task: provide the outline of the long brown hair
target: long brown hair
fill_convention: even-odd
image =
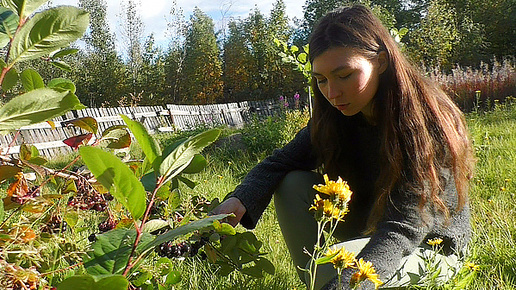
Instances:
[[[342,46],[354,48],[366,57],[376,57],[382,50],[387,53],[389,61],[388,68],[381,74],[378,90],[373,99],[373,116],[380,132],[380,171],[376,186],[376,202],[369,218],[368,229],[372,231],[381,217],[389,196],[396,185],[405,182],[416,188],[428,188],[428,194],[421,194],[421,208],[430,200],[448,216],[449,212],[440,196],[442,189],[439,173],[442,168],[451,168],[458,195],[458,208],[462,208],[466,202],[468,185],[473,170],[474,160],[463,114],[450,98],[435,84],[426,79],[402,54],[396,43],[381,22],[366,6],[355,5],[331,12],[321,19],[312,33],[309,44],[310,52],[310,62],[330,48]],[[342,158],[349,147],[348,142],[342,138],[334,138],[338,134],[346,134],[345,117],[327,101],[318,88],[314,77],[311,82],[314,93],[314,108],[311,127],[311,136],[313,145],[320,158],[326,172],[331,176],[338,175]]]

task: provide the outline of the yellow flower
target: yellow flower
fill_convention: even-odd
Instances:
[[[340,176],[337,181],[330,181],[326,173],[323,177],[324,177],[325,184],[314,185],[313,188],[319,192],[328,195],[330,198],[330,200],[338,200],[346,205],[350,200],[352,193],[347,182],[343,181]]]
[[[437,237],[433,239],[429,239],[427,242],[428,245],[433,246],[439,245],[444,241],[440,238],[437,238]]]
[[[349,268],[354,266],[356,260],[355,259],[355,254],[346,250],[344,247],[340,247],[342,248],[333,249],[329,249],[325,256],[329,257],[333,256],[333,257],[330,261],[334,266],[337,269],[344,269]]]
[[[474,264],[476,263],[470,262],[466,262],[465,265],[465,267],[472,271],[478,271],[480,267],[481,266]]]
[[[314,204],[308,209],[316,211],[315,215],[316,221],[324,217],[330,219],[342,220],[347,212],[347,207],[344,211],[334,205],[330,200],[321,198],[320,195],[316,194],[316,199],[314,199]]]
[[[371,262],[365,261],[361,258],[356,263],[356,267],[357,267],[359,271],[352,275],[351,279],[350,280],[350,284],[353,288],[354,287],[362,282],[366,280],[370,280],[374,284],[376,289],[382,284],[381,280],[378,277],[378,275],[375,270]]]

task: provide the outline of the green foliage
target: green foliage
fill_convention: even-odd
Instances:
[[[428,65],[438,67],[449,67],[453,50],[459,44],[459,34],[456,21],[456,12],[454,8],[448,4],[446,0],[433,0],[430,4],[427,15],[421,22],[420,27],[410,33],[410,37],[414,46],[411,46],[412,54],[416,55],[415,59]]]
[[[82,10],[72,7],[61,6],[38,13],[27,21],[15,35],[10,46],[10,52],[7,65],[12,66],[15,62],[33,59],[47,55],[81,37],[84,33],[89,24],[89,17],[87,13]]]
[[[197,154],[204,148],[216,140],[220,134],[220,130],[214,129],[197,135],[188,139],[178,146],[167,156],[163,160],[159,168],[159,172],[163,177],[165,183],[180,173],[187,168]]]
[[[62,115],[71,110],[76,110],[84,108],[75,95],[69,91],[45,88],[39,88],[14,98],[9,102],[0,108],[0,132],[6,132],[13,131],[21,127],[41,122]]]
[[[0,6],[0,47],[6,46],[15,33],[19,23],[18,24],[19,19],[13,11],[6,8]]]
[[[87,275],[76,275],[68,278],[58,285],[56,289],[61,290],[73,289],[80,290],[94,290],[98,289],[121,290],[126,290],[129,285],[129,283],[125,277],[120,275],[114,275],[100,278],[98,281],[95,281],[94,277]]]
[[[108,189],[117,200],[128,209],[134,219],[137,220],[143,216],[146,206],[146,196],[144,187],[129,168],[115,156],[98,148],[90,147],[80,147],[79,152],[83,160],[90,170],[101,184]]]
[[[265,119],[260,119],[256,117],[242,129],[242,140],[250,152],[252,152],[263,155],[268,155],[275,149],[283,146],[293,139],[296,133],[307,124],[309,117],[308,112],[304,111],[287,111],[278,116],[268,117]]]
[[[222,99],[223,88],[222,79],[222,63],[219,57],[220,54],[214,29],[214,24],[212,19],[198,8],[195,8],[190,20],[191,23],[186,34],[185,47],[185,55],[181,78],[182,82],[180,85],[180,94],[184,96],[182,102],[192,104],[208,104],[218,102]]]
[[[137,235],[136,230],[130,229],[116,229],[97,236],[97,241],[92,246],[93,250],[85,260],[84,266],[89,274],[98,277],[103,275],[118,274],[122,274],[129,260],[130,254]],[[147,243],[153,240],[152,235],[144,232],[140,239],[141,243],[146,243]],[[140,246],[137,250],[141,250],[141,245]]]

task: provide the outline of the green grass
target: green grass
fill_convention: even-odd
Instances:
[[[478,162],[470,193],[472,217],[471,221],[474,233],[470,248],[471,253],[467,260],[481,266],[466,289],[516,289],[516,207],[514,203],[516,189],[516,105],[496,106],[494,111],[467,114],[467,119]],[[259,162],[276,147],[281,146],[306,122],[306,115],[291,114],[282,119],[267,120],[240,131],[223,129],[223,137],[240,132],[247,151],[236,151],[231,142],[225,145],[212,146],[203,152],[209,164],[203,172],[189,177],[198,184],[193,190],[181,185],[182,197],[198,195],[211,200],[215,198],[222,199],[235,188],[251,168]],[[262,251],[267,253],[266,257],[276,266],[276,273],[257,280],[233,271],[229,276],[217,276],[217,267],[201,260],[199,256],[182,260],[173,260],[174,269],[181,271],[182,279],[175,289],[307,289],[298,278],[284,242],[275,215],[273,202],[263,215],[254,233],[263,244]],[[98,231],[97,224],[106,218],[104,213],[83,212],[72,230],[57,237],[41,237],[37,242],[25,244],[12,244],[3,249],[21,252],[11,263],[16,262],[25,267],[36,265],[42,273],[66,268],[78,262],[79,255],[89,247],[88,236]],[[44,215],[32,215],[16,213],[10,219],[5,228],[11,228],[18,224],[33,225],[37,232],[38,218],[43,219]],[[46,278],[52,282],[58,282],[70,275],[83,273],[84,269],[79,267],[72,270],[59,272]],[[192,133],[182,133],[173,135],[160,135],[156,137],[163,147]],[[60,168],[72,160],[74,156],[63,156],[50,162],[49,167]],[[159,257],[154,255],[155,259],[149,259],[142,267],[152,270]],[[133,158],[142,158],[142,152],[136,145],[132,145]],[[66,198],[52,208],[59,208],[66,217]],[[112,209],[117,213],[117,207],[113,204]],[[245,231],[239,225],[237,231]],[[6,218],[12,212],[6,212]],[[450,287],[444,289],[462,289]]]
[[[516,190],[516,105],[503,108],[498,108],[493,111],[485,113],[468,115],[468,122],[478,160],[475,176],[470,194],[472,213],[472,225],[474,234],[471,246],[472,253],[471,260],[480,265],[481,269],[473,283],[471,289],[516,289],[516,207],[514,203]]]
[[[475,175],[470,192],[470,198],[472,217],[471,221],[474,233],[470,246],[471,253],[467,260],[481,266],[466,289],[516,289],[516,207],[514,202],[516,190],[516,105],[508,105],[489,112],[468,114],[467,121],[478,161]],[[273,203],[270,204],[254,231],[258,238],[264,242],[264,250],[268,252],[267,257],[276,265],[276,274],[259,280],[248,278],[235,272],[228,277],[219,277],[211,274],[213,268],[198,261],[192,261],[180,263],[184,270],[184,280],[178,289],[306,289],[299,280],[291,262],[278,225],[275,216]],[[195,178],[202,181],[194,191],[211,198],[217,197],[222,198],[236,186],[250,168],[260,161],[256,154],[247,154],[239,155],[227,149],[208,153],[210,164],[207,171]]]

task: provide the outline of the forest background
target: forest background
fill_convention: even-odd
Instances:
[[[155,21],[167,21],[168,44],[158,45],[153,34],[143,35],[139,4],[133,0],[125,1],[120,15],[121,35],[123,47],[116,47],[116,37],[108,25],[106,0],[79,0],[79,7],[90,12],[91,24],[83,39],[75,45],[80,53],[66,57],[66,61],[70,66],[64,75],[56,68],[40,60],[20,64],[17,70],[21,71],[26,67],[35,68],[47,81],[58,74],[73,81],[77,88],[77,95],[82,103],[90,107],[136,105],[187,104],[223,103],[274,98],[284,95],[289,96],[299,92],[303,98],[307,95],[306,82],[302,72],[296,70],[294,64],[282,61],[282,48],[276,45],[274,39],[301,47],[307,43],[311,28],[322,15],[338,6],[361,3],[371,7],[399,42],[401,47],[412,60],[430,74],[450,75],[453,69],[467,67],[478,69],[495,66],[503,60],[514,65],[516,24],[515,0],[305,0],[302,18],[288,19],[284,0],[277,0],[270,11],[266,14],[255,7],[246,18],[228,18],[226,24],[217,29],[213,19],[199,8],[195,8],[187,21],[182,8],[173,0],[168,17]],[[10,92],[15,97],[18,93],[15,89]],[[12,96],[4,94],[6,102]]]

